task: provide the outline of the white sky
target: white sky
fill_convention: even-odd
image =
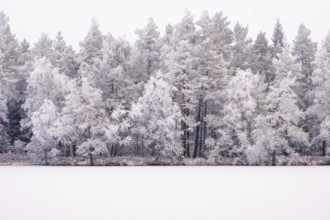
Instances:
[[[259,31],[265,31],[270,40],[276,18],[279,18],[283,24],[285,33],[290,42],[295,37],[300,23],[304,23],[308,28],[312,30],[312,38],[316,41],[322,41],[330,29],[329,0],[233,0],[122,0],[5,0],[0,0],[0,10],[4,10],[9,17],[12,30],[20,41],[24,38],[28,39],[31,43],[36,41],[42,32],[48,33],[51,38],[55,37],[57,31],[61,30],[67,43],[73,45],[77,50],[78,46],[78,42],[84,38],[90,25],[90,18],[95,17],[98,21],[102,31],[105,33],[110,32],[116,36],[123,36],[132,43],[136,37],[134,32],[137,28],[141,28],[146,25],[148,17],[153,17],[162,33],[168,23],[174,24],[180,21],[185,9],[191,10],[197,20],[205,9],[212,15],[218,11],[223,11],[224,15],[228,17],[231,22],[232,28],[237,21],[245,25],[249,25],[249,35],[254,38]]]

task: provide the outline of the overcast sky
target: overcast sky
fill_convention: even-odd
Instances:
[[[312,30],[312,38],[316,41],[322,41],[330,29],[330,11],[326,0],[225,0],[112,0],[10,0],[0,0],[0,10],[4,10],[9,17],[12,30],[19,40],[25,38],[34,43],[39,37],[42,32],[48,33],[51,38],[54,38],[58,30],[62,31],[66,41],[77,49],[78,47],[78,42],[82,40],[86,34],[90,25],[91,18],[95,17],[99,22],[101,29],[104,33],[110,32],[116,36],[123,36],[132,43],[136,37],[134,32],[138,28],[144,27],[147,22],[147,17],[153,17],[162,33],[168,23],[174,24],[180,21],[185,9],[191,10],[197,20],[205,9],[212,15],[216,12],[223,11],[224,15],[231,21],[232,28],[236,22],[249,26],[249,35],[254,38],[259,31],[265,31],[270,39],[276,19],[279,18],[283,24],[285,33],[289,41],[293,40],[297,32],[299,24],[303,23]]]

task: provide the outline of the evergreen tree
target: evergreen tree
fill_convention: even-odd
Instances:
[[[330,111],[329,113],[330,101],[329,97],[330,75],[330,54],[327,50],[327,40],[325,40],[316,57],[315,64],[315,69],[312,74],[312,85],[313,89],[310,94],[313,99],[313,104],[307,109],[308,117],[312,119],[310,124],[309,131],[312,137],[312,143],[316,146],[323,145],[323,156],[326,152],[326,145],[329,145],[328,137],[327,133],[329,117]],[[328,36],[326,39],[330,38]]]
[[[9,141],[9,139],[6,127],[7,119],[7,114],[8,112],[6,102],[7,104],[7,100],[5,95],[3,91],[3,87],[2,84],[3,82],[0,78],[0,154],[5,153],[8,151]],[[2,67],[0,64],[0,75],[4,74],[3,73]],[[2,54],[0,51],[0,58]]]
[[[272,37],[272,56],[276,58],[278,58],[278,54],[281,54],[284,46],[284,33],[282,25],[279,20],[278,18],[277,20],[274,29]]]
[[[287,76],[290,71],[292,76],[294,76],[297,80],[293,88],[297,95],[300,96],[301,92],[301,86],[299,82],[299,81],[303,76],[300,71],[301,69],[301,64],[297,63],[296,62],[296,57],[292,55],[291,48],[289,44],[287,43],[285,39],[284,39],[283,43],[282,52],[277,55],[277,56],[278,57],[273,59],[274,70],[274,79],[271,83],[271,85],[278,86],[282,81]],[[301,100],[297,101],[301,107]]]
[[[2,78],[7,81],[3,83],[7,84],[2,86],[8,87],[3,90],[7,96],[8,95],[12,95],[10,89],[12,85],[9,81],[14,80],[17,72],[18,58],[19,58],[18,49],[19,46],[17,41],[11,31],[9,23],[9,19],[3,11],[0,11],[0,49],[1,53],[0,60],[0,64],[2,68]]]
[[[317,49],[317,43],[313,42],[310,36],[311,32],[305,25],[301,24],[298,31],[298,34],[294,40],[293,55],[295,55],[297,59],[296,62],[301,64],[301,73],[303,76],[299,81],[301,88],[301,94],[299,94],[300,98],[303,100],[302,105],[303,110],[306,110],[312,103],[311,97],[309,96],[311,89],[311,82],[310,78],[314,70],[315,66],[314,62],[315,56]]]
[[[213,42],[218,51],[218,53],[221,53],[226,62],[230,59],[230,55],[231,45],[233,41],[233,33],[231,29],[229,27],[230,23],[227,18],[228,17],[224,16],[222,12],[217,12],[212,18],[211,32],[209,36],[210,38]]]
[[[234,28],[233,37],[233,44],[234,42],[232,49],[230,66],[235,73],[237,69],[245,70],[249,68],[249,59],[252,47],[252,39],[251,39],[247,37],[248,31],[248,27],[244,27],[237,23]]]
[[[174,31],[171,35],[170,43],[166,46],[169,48],[163,50],[164,54],[163,57],[164,69],[166,69],[165,76],[169,81],[171,85],[175,86],[176,89],[174,98],[180,107],[181,113],[181,128],[182,134],[181,139],[181,143],[185,156],[190,157],[191,133],[191,127],[195,126],[195,122],[192,114],[190,113],[195,109],[195,104],[191,102],[194,97],[193,90],[195,89],[190,86],[192,79],[196,76],[195,63],[195,49],[194,49],[197,37],[195,25],[192,14],[187,10],[185,15],[177,25],[175,25]]]
[[[218,104],[223,101],[221,98],[228,79],[228,73],[222,52],[218,50],[218,42],[212,40],[211,38],[213,26],[212,21],[208,18],[207,14],[204,14],[197,24],[202,26],[201,27],[198,44],[196,47],[196,61],[195,65],[197,65],[195,77],[191,80],[191,85],[194,89],[194,99],[192,99],[192,103],[196,102],[195,105],[197,106],[196,117],[197,127],[196,125],[195,140],[194,157],[198,157],[205,156],[207,150],[206,141],[209,137],[210,133],[214,132],[218,125],[212,119],[220,116],[219,111],[220,113],[222,106]],[[221,40],[225,42],[225,39]]]
[[[42,33],[39,39],[34,45],[32,49],[32,54],[35,58],[39,58],[44,57],[48,59],[52,65],[55,65],[56,61],[56,56],[55,52],[53,48],[53,41],[50,39],[49,38],[47,34],[43,33]]]
[[[274,72],[270,50],[269,46],[268,45],[268,41],[265,33],[262,32],[258,34],[258,35],[253,46],[253,51],[252,55],[251,68],[253,72],[259,74],[263,77],[264,77],[265,82],[268,84],[272,81],[274,77],[273,72]]]
[[[75,52],[72,48],[71,46],[66,46],[66,44],[63,37],[61,32],[58,32],[56,39],[53,44],[56,56],[55,66],[59,69],[59,72],[63,73],[70,77],[76,77],[79,66]]]
[[[16,118],[16,109],[19,109],[19,103],[21,100],[21,94],[24,88],[25,87],[20,85],[22,80],[21,75],[19,70],[21,63],[21,56],[25,56],[21,51],[18,43],[11,31],[9,23],[9,19],[2,10],[0,13],[0,71],[1,101],[1,105],[5,105],[5,107],[1,107],[1,111],[4,115],[0,117],[1,119],[0,125],[1,127],[0,135],[2,152],[6,152],[12,149],[11,148],[10,144],[14,144],[12,140],[16,138],[16,134],[12,133],[15,128],[17,133],[17,127],[12,126],[13,119],[17,122],[20,118]],[[11,107],[15,104],[14,108]]]
[[[97,19],[92,19],[91,24],[91,26],[87,34],[82,42],[80,42],[80,51],[79,55],[80,63],[84,62],[90,65],[93,65],[94,61],[94,59],[102,57],[101,56],[102,43],[104,38],[104,37],[101,31],[100,30],[99,25],[96,20]]]
[[[147,26],[143,29],[135,31],[138,36],[138,40],[136,41],[136,45],[139,50],[143,56],[144,57],[146,72],[149,76],[159,70],[159,61],[161,42],[159,34],[158,28],[152,18],[149,18],[149,20]]]

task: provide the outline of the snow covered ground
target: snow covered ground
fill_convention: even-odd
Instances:
[[[201,159],[190,159],[186,158],[181,161],[175,161],[172,164],[170,159],[155,161],[155,157],[144,157],[116,156],[118,157],[108,158],[104,157],[100,158],[95,158],[94,162],[96,166],[163,166],[167,166],[171,165],[178,166],[224,166],[247,165],[234,158],[224,158],[216,162],[211,159],[208,160],[200,158]],[[299,160],[290,163],[290,159],[283,156],[279,156],[277,166],[285,166],[289,165],[298,166],[300,165],[305,166],[307,165],[312,166],[321,166],[330,165],[330,156],[322,157],[324,156],[305,156],[299,157]],[[32,160],[28,156],[8,154],[0,154],[0,165],[7,166],[18,166],[35,165]],[[79,166],[89,166],[89,160],[85,158],[80,157],[74,158],[73,163],[70,157],[59,157],[54,160],[50,160],[50,166],[68,166],[72,165]]]
[[[217,220],[221,219],[226,220],[329,220],[330,187],[330,167],[129,167],[26,167],[0,167],[0,186],[1,190],[0,205],[1,219],[8,220],[119,220]]]

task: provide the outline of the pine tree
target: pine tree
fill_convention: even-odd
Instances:
[[[273,72],[274,72],[270,50],[269,46],[268,45],[268,41],[266,37],[266,33],[260,32],[257,37],[253,46],[253,51],[252,55],[251,68],[253,72],[259,74],[263,77],[264,77],[265,82],[268,84],[272,81],[274,77]]]
[[[6,127],[7,121],[7,112],[8,114],[7,105],[7,100],[5,95],[3,91],[3,85],[2,87],[3,82],[0,78],[0,154],[5,153],[8,151],[9,141],[9,139]],[[3,75],[3,72],[1,64],[0,67],[0,75]],[[2,54],[0,51],[0,58]]]
[[[197,37],[195,25],[192,14],[187,10],[185,15],[181,20],[181,22],[176,25],[172,34],[169,44],[165,45],[166,48],[163,47],[163,67],[166,71],[164,75],[169,81],[171,85],[175,86],[176,90],[174,99],[179,103],[182,118],[181,119],[181,129],[182,133],[181,140],[181,145],[184,150],[184,154],[186,157],[190,157],[191,128],[196,125],[192,114],[191,113],[194,109],[196,104],[190,103],[194,96],[193,90],[190,86],[192,80],[196,73],[194,66],[195,62],[195,51],[194,49]]]
[[[307,109],[308,117],[312,119],[309,129],[312,137],[312,143],[316,146],[323,145],[323,156],[326,152],[326,145],[329,145],[329,139],[327,134],[329,121],[328,115],[330,114],[329,110],[330,102],[329,96],[330,74],[330,51],[327,50],[327,40],[325,40],[316,57],[315,64],[315,69],[312,74],[312,85],[313,89],[309,95],[313,98],[313,104]],[[329,35],[325,38],[328,39]]]
[[[278,18],[277,20],[274,29],[272,37],[272,56],[276,58],[278,58],[278,54],[281,54],[284,46],[284,33],[282,25],[279,20]]]
[[[27,94],[27,81],[29,77],[31,72],[33,71],[34,65],[32,54],[28,41],[24,39],[20,44],[19,49],[19,54],[18,71],[15,84],[15,97],[9,101],[7,105],[9,110],[8,113],[8,128],[9,134],[11,141],[11,145],[12,150],[18,152],[22,152],[26,144],[30,139],[29,131],[21,126],[26,115],[23,106],[26,100]]]
[[[152,18],[149,18],[149,20],[147,26],[143,29],[135,31],[138,36],[138,40],[136,42],[136,47],[137,47],[144,58],[145,64],[145,70],[148,76],[152,75],[154,73],[159,70],[159,60],[161,44],[160,35],[159,31],[157,30],[158,28]]]
[[[8,125],[8,115],[12,112],[8,112],[7,103],[11,100],[16,99],[16,81],[18,78],[18,72],[19,58],[18,43],[11,31],[9,23],[9,19],[3,11],[0,11],[0,88],[1,86],[0,93],[0,146],[1,144],[0,151],[2,153],[9,151],[10,138],[9,134],[10,132],[10,128]]]
[[[43,33],[42,33],[39,39],[34,45],[32,49],[32,54],[35,58],[39,58],[44,57],[48,59],[52,65],[55,65],[56,63],[56,56],[55,52],[53,48],[53,41],[50,39],[49,38],[47,34]]]
[[[100,30],[99,25],[96,20],[97,19],[92,19],[91,24],[91,26],[87,34],[82,42],[80,42],[80,51],[79,55],[80,63],[84,62],[90,65],[93,65],[94,61],[94,59],[99,58],[100,58],[101,54],[102,44],[104,37],[101,31]]]
[[[111,35],[107,35],[103,43],[102,54],[101,59],[97,60],[96,61],[92,71],[96,71],[95,80],[96,84],[102,91],[102,95],[106,101],[108,99],[113,101],[128,100],[130,95],[129,87],[132,82],[129,78],[131,68],[130,65],[129,60],[131,53],[131,48],[128,42],[122,39],[114,39]]]
[[[226,16],[224,16],[222,12],[217,12],[212,18],[211,32],[209,36],[210,38],[213,42],[218,51],[218,53],[221,53],[226,62],[227,61],[231,58],[230,57],[231,45],[233,41],[233,33],[231,29],[229,28],[230,22],[228,21]]]
[[[296,77],[297,81],[302,78],[302,76],[300,72],[302,66],[298,63],[296,63],[296,57],[292,55],[291,48],[289,44],[287,43],[285,39],[283,41],[283,46],[281,52],[282,53],[277,54],[277,58],[273,59],[273,62],[275,70],[274,75],[274,79],[271,83],[271,85],[276,85],[277,87],[288,74],[290,71],[292,76]],[[294,87],[295,91],[298,95],[301,93],[300,90],[299,84],[300,83],[296,82]]]
[[[311,89],[311,84],[310,77],[314,70],[314,65],[315,54],[317,50],[317,43],[313,42],[310,36],[311,32],[305,25],[301,24],[298,31],[298,34],[294,40],[293,55],[295,55],[297,59],[296,62],[301,64],[301,73],[303,76],[299,81],[301,85],[301,92],[300,97],[303,101],[302,106],[303,110],[305,110],[312,104],[312,100],[309,96]]]
[[[70,77],[76,77],[79,66],[75,52],[72,48],[71,46],[66,46],[66,43],[63,37],[61,32],[58,32],[56,39],[53,43],[53,45],[56,56],[55,66],[59,69],[59,72],[63,73]]]
[[[221,97],[228,79],[228,73],[224,59],[224,53],[218,50],[219,46],[217,41],[212,40],[212,35],[213,23],[205,13],[198,23],[201,27],[198,44],[196,47],[196,63],[197,67],[195,76],[192,80],[191,85],[194,89],[194,94],[195,96],[192,103],[196,100],[196,121],[197,123],[195,135],[195,144],[194,157],[206,156],[207,152],[206,140],[209,138],[209,134],[213,132],[218,127],[211,119],[220,116],[219,113],[222,107],[219,102],[223,101],[218,97]],[[218,40],[227,41],[224,39],[220,39],[218,36]],[[225,36],[227,35],[221,34]]]
[[[234,73],[238,69],[245,70],[249,68],[249,59],[252,47],[252,39],[251,39],[247,37],[248,31],[248,27],[244,27],[237,23],[234,28],[233,37],[233,45],[231,55],[231,59],[230,66],[233,70]]]
[[[12,34],[11,31],[9,23],[9,19],[3,11],[0,11],[0,52],[1,50],[0,64],[2,67],[2,74],[3,78],[9,80],[14,79],[17,71],[18,59],[19,58],[18,49],[19,46],[17,40],[15,39],[15,35]],[[10,91],[2,91],[9,95]],[[11,85],[7,84],[8,88],[5,90],[9,90],[9,89]],[[6,84],[8,83],[10,82],[6,82]]]

